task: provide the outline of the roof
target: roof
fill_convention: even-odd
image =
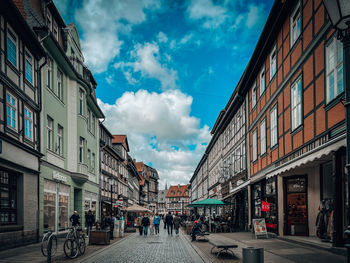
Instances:
[[[174,197],[189,197],[189,194],[188,189],[190,185],[191,184],[186,184],[188,185],[180,185],[170,186],[166,196],[167,198]],[[187,189],[187,193],[186,195],[186,191]]]
[[[123,145],[127,152],[129,152],[129,147],[127,137],[127,135],[113,135],[112,143],[118,144],[122,144]]]

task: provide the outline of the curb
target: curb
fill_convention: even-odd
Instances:
[[[207,255],[194,245],[192,243],[186,235],[187,235],[183,230],[182,228],[181,230],[183,239],[185,239],[187,241],[188,245],[189,245],[195,250],[198,255],[203,261],[204,262],[212,262],[212,261]]]
[[[89,255],[88,255],[80,260],[76,261],[76,263],[80,263],[84,262],[92,257],[93,257],[105,251],[106,250],[111,248],[118,244],[123,242],[136,234],[137,233],[133,233],[119,240],[112,244],[102,248],[96,251]]]

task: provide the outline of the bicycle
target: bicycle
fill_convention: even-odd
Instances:
[[[43,236],[41,244],[41,251],[43,255],[43,256],[47,257],[48,256],[54,256],[57,250],[57,244],[58,244],[56,235],[54,234],[52,230],[50,230]]]
[[[85,252],[85,234],[81,233],[80,232],[81,229],[77,229],[77,227],[72,226],[74,227],[69,228],[66,239],[64,243],[64,252],[67,257],[72,259],[77,257],[79,255],[83,255]]]

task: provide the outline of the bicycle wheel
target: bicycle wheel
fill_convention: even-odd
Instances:
[[[58,243],[56,235],[52,234],[49,238],[48,244],[51,240],[51,256],[54,256],[56,254]]]
[[[42,239],[41,245],[41,249],[42,255],[46,257],[47,255],[47,251],[48,239],[51,233],[49,232],[45,234]]]
[[[85,239],[85,235],[81,235],[79,238],[79,254],[82,255],[85,253],[86,246]]]
[[[78,243],[76,239],[67,239],[64,243],[64,252],[67,257],[72,259],[77,257],[79,252]]]

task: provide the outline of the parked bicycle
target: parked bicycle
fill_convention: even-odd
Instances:
[[[72,259],[77,257],[79,255],[83,255],[85,252],[85,245],[86,247],[85,240],[85,235],[82,231],[81,228],[74,227],[70,227],[64,243],[64,252],[67,257]]]
[[[58,244],[56,235],[52,232],[54,231],[49,230],[43,237],[42,239],[41,246],[41,251],[44,257],[50,257],[54,256],[57,250],[57,244]]]

